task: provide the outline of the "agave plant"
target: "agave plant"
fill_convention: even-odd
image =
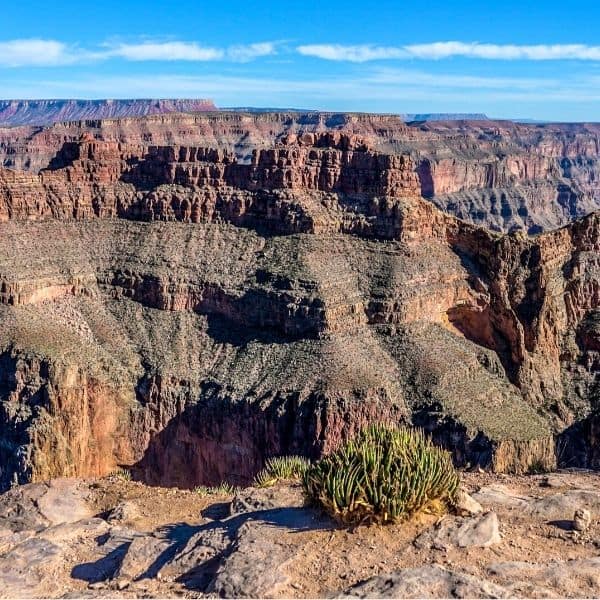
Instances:
[[[109,475],[110,478],[116,479],[124,481],[132,481],[132,475],[131,471],[125,468],[119,467],[112,471]]]
[[[268,487],[273,485],[282,480],[286,480],[301,479],[306,471],[311,465],[310,461],[304,457],[292,455],[288,456],[273,457],[267,460],[264,469],[257,474],[254,481],[254,485],[258,487]]]
[[[458,489],[459,477],[455,470],[449,453],[435,446],[420,430],[376,423],[364,429],[353,439],[344,444],[335,452],[323,458],[306,470],[303,479],[304,488],[310,498],[324,507],[327,512],[344,523],[378,522],[383,523],[395,521],[408,516],[434,502],[451,503]]]
[[[227,482],[223,482],[216,486],[198,486],[193,489],[193,491],[201,496],[231,496],[237,493],[240,489]]]

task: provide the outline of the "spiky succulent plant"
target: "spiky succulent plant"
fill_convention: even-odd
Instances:
[[[286,480],[301,479],[311,463],[307,458],[299,456],[292,455],[288,456],[272,457],[267,460],[264,468],[257,474],[254,481],[254,485],[258,487],[268,487],[274,485],[279,481]]]
[[[132,475],[131,471],[125,468],[119,467],[112,471],[109,475],[110,478],[116,479],[124,481],[132,481]]]
[[[236,494],[239,490],[239,488],[227,482],[223,482],[218,485],[214,486],[199,486],[195,487],[193,491],[201,496],[231,496]]]
[[[335,518],[345,523],[352,524],[367,522],[392,522],[406,517],[434,502],[448,503],[453,500],[459,484],[459,477],[454,467],[449,453],[435,446],[421,430],[376,423],[361,430],[357,436],[307,469],[303,478],[304,487],[309,497],[322,506]]]

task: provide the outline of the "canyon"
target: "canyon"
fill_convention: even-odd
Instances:
[[[95,139],[145,147],[171,145],[204,147],[223,150],[235,155],[238,162],[250,163],[253,150],[271,148],[290,135],[335,131],[361,138],[371,150],[388,155],[409,155],[419,176],[420,194],[447,213],[497,232],[507,232],[522,229],[531,234],[557,228],[600,208],[600,194],[598,190],[600,141],[600,124],[526,124],[507,121],[482,120],[422,121],[408,123],[394,115],[304,112],[247,114],[236,112],[195,112],[191,114],[156,114],[140,119],[132,118],[76,120],[47,126],[0,127],[0,165],[12,169],[36,172],[49,167],[66,142],[76,143],[86,131]]]
[[[316,459],[369,421],[392,420],[421,426],[452,452],[456,465],[519,474],[563,466],[596,466],[600,353],[600,220],[599,159],[600,125],[528,125],[490,121],[406,123],[390,115],[211,112],[86,121],[0,129],[0,463],[0,488],[62,476],[104,476],[120,465],[150,485],[248,484],[269,456],[299,453]]]

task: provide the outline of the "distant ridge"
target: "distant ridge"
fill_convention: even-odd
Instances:
[[[488,116],[482,113],[407,113],[399,115],[406,121],[444,121],[467,120],[472,120],[476,121],[483,120],[489,120]]]
[[[0,100],[0,126],[48,125],[56,122],[113,118],[134,117],[175,112],[192,112],[213,111],[217,109],[212,100],[206,99],[162,99],[80,100],[66,99],[64,100]]]
[[[38,100],[0,100],[0,127],[29,126],[43,126],[58,122],[115,118],[138,117],[157,114],[164,114],[176,112],[189,113],[221,110],[226,111],[256,113],[281,112],[328,112],[324,111],[292,108],[250,107],[231,107],[218,109],[211,99],[116,99],[83,100],[71,99],[42,99]],[[400,113],[396,115],[407,122],[430,121],[489,120],[485,114],[479,113]],[[348,111],[337,111],[343,113]]]
[[[397,116],[407,122],[420,121],[444,121],[467,120],[489,120],[488,116],[482,113],[397,113]],[[306,113],[314,113],[326,112],[351,113],[355,111],[326,111],[311,109],[287,108],[259,107],[227,107],[219,109],[225,111],[256,113],[283,112]]]

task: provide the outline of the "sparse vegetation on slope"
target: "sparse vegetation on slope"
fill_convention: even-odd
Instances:
[[[350,524],[369,522],[387,523],[402,519],[435,502],[451,502],[459,485],[459,477],[453,466],[450,454],[434,445],[421,430],[401,428],[392,425],[376,424],[363,429],[356,437],[346,443],[334,453],[325,457],[307,469],[303,479],[305,489],[309,497],[324,507],[327,512],[340,521]]]

